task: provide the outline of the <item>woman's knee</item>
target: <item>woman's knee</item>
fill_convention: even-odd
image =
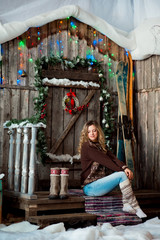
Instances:
[[[124,171],[120,171],[122,172],[119,172],[121,176],[121,182],[125,181],[127,178],[127,176],[125,172]]]

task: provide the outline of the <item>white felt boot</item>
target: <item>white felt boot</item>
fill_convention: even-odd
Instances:
[[[128,178],[127,180],[126,180],[119,184],[122,194],[123,207],[123,211],[130,212],[130,213],[134,213],[140,218],[144,218],[148,216],[142,211],[142,210],[139,205],[133,192],[131,184]]]
[[[60,168],[51,168],[50,181],[50,190],[49,199],[55,199],[59,198],[60,184]]]
[[[60,189],[60,195],[59,193],[60,199],[64,199],[68,198],[68,184],[69,172],[69,168],[61,168],[61,175],[60,173],[61,178]]]

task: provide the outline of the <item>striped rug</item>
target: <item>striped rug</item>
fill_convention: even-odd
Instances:
[[[113,226],[122,225],[120,224],[127,225],[133,225],[141,223],[143,221],[134,214],[132,214],[125,212],[123,212],[122,207],[123,206],[122,201],[122,197],[120,193],[119,192],[100,197],[93,197],[85,196],[82,189],[70,189],[68,194],[75,194],[73,195],[83,196],[85,199],[85,212],[97,215],[97,224],[108,223],[109,223]]]

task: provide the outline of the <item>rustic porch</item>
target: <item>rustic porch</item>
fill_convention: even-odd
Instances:
[[[113,191],[106,196],[100,197],[88,197],[83,195],[82,190],[78,189],[69,189],[69,198],[63,200],[59,199],[51,200],[48,198],[49,192],[47,191],[43,191],[35,192],[31,199],[25,198],[17,194],[6,191],[4,192],[3,205],[3,217],[5,218],[7,214],[14,213],[15,219],[17,214],[20,209],[22,219],[29,221],[31,223],[39,225],[42,228],[48,225],[60,222],[64,222],[66,228],[73,227],[73,228],[84,227],[92,225],[101,224],[105,222],[111,223],[114,227],[121,224],[126,225],[131,225],[138,224],[142,222],[136,215],[123,212],[122,207],[121,195],[119,191]],[[160,193],[156,191],[150,190],[135,190],[135,194],[142,208],[147,215],[147,219],[155,217],[160,217]]]

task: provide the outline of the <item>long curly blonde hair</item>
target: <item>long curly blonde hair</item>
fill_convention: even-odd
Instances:
[[[78,150],[79,154],[81,151],[81,150],[83,143],[88,141],[89,140],[88,135],[88,130],[89,126],[94,125],[96,127],[98,134],[98,141],[101,146],[103,150],[103,151],[107,152],[106,147],[105,141],[105,137],[103,131],[101,127],[98,123],[98,122],[94,120],[91,120],[85,123],[81,132],[79,143]]]

